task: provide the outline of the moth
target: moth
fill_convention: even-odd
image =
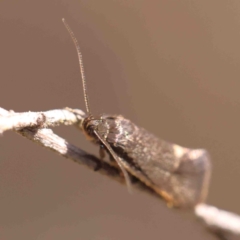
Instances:
[[[75,45],[77,51],[81,74],[84,93],[84,98],[87,112],[87,116],[83,121],[81,127],[88,139],[94,143],[100,146],[100,155],[103,159],[104,154],[107,153],[111,159],[115,160],[122,172],[126,181],[128,188],[131,188],[131,183],[130,176],[133,176],[149,187],[166,200],[168,206],[184,208],[190,208],[205,201],[208,191],[211,172],[211,163],[209,155],[207,151],[203,149],[192,149],[184,147],[162,140],[143,128],[139,127],[129,120],[120,115],[109,115],[105,114],[98,116],[94,116],[91,112],[89,106],[89,99],[87,93],[86,79],[84,72],[82,56],[78,42],[73,32],[64,19],[62,20],[70,35]]]

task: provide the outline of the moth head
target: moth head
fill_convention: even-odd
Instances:
[[[89,140],[98,143],[99,141],[99,140],[95,133],[96,132],[104,138],[106,138],[106,137],[108,133],[108,125],[106,121],[101,117],[96,117],[90,116],[86,118],[85,118],[82,123],[82,129],[85,134]]]

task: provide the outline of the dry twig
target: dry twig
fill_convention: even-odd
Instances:
[[[47,127],[53,127],[61,124],[68,125],[74,125],[78,126],[85,117],[85,113],[82,111],[77,109],[73,110],[68,108],[60,110],[54,110],[43,112],[33,112],[17,113],[0,108],[0,133],[9,130],[14,130],[23,136],[47,148],[56,152],[61,155],[78,163],[84,165],[93,170],[108,176],[124,184],[124,180],[121,173],[118,168],[107,163],[69,143],[65,140],[55,134]],[[206,204],[198,204],[192,213],[204,223],[206,227],[220,239],[233,239],[233,236],[240,240],[240,216],[217,208]],[[154,195],[160,197],[153,192],[153,191],[136,179],[135,180],[133,186],[134,186]]]

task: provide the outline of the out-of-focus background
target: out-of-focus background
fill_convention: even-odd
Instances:
[[[151,1],[147,0],[83,1],[78,0],[50,1],[9,0],[0,2],[0,106],[17,111],[39,111],[62,108],[66,106],[85,110],[76,51],[70,38],[60,19],[65,17],[79,40],[83,54],[91,105],[93,113],[110,113],[121,114],[164,139],[187,147],[208,149],[212,157],[213,171],[208,203],[240,214],[240,192],[239,188],[240,174],[239,138],[240,108],[240,4],[239,0],[223,1]],[[126,188],[97,173],[92,172],[41,147],[19,136],[13,132],[6,132],[0,139],[0,239],[36,239],[40,240],[91,239],[95,240],[146,239],[213,239],[200,226],[177,211],[170,211],[163,202],[137,191],[129,195]],[[86,141],[82,134],[72,127],[60,127],[53,130],[63,137],[91,153],[98,154],[98,149]]]

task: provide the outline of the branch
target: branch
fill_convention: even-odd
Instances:
[[[208,228],[210,230],[215,233],[222,239],[231,239],[231,235],[238,235],[238,238],[240,238],[240,216],[236,214],[216,208],[216,207],[205,204],[200,204],[195,207],[195,215],[204,222],[204,223]]]
[[[83,120],[85,116],[84,112],[78,109],[73,109],[67,108],[60,110],[52,110],[44,112],[32,112],[16,113],[13,111],[8,111],[0,107],[0,133],[9,130],[16,130],[21,129],[27,127],[34,128],[32,127],[45,128],[57,126],[61,124],[68,125],[73,125],[79,123]]]
[[[64,139],[53,133],[51,129],[45,128],[48,127],[59,126],[60,124],[69,125],[74,125],[79,127],[85,116],[84,112],[78,109],[72,109],[68,108],[57,110],[52,110],[44,112],[32,112],[16,113],[13,111],[8,111],[0,107],[0,133],[9,130],[13,130],[15,131],[24,137],[37,143],[44,147],[49,149],[55,152],[68,159],[70,159],[78,163],[86,166],[92,170],[97,171],[121,183],[125,183],[124,179],[121,173],[114,163],[109,162],[105,162],[96,157],[73,145],[69,143]],[[142,183],[133,177],[132,176],[133,185],[138,188],[153,194],[155,194],[152,190],[147,187]]]
[[[61,110],[54,110],[43,112],[33,112],[17,113],[0,108],[0,133],[9,130],[13,130],[25,137],[61,155],[78,163],[86,166],[91,169],[107,176],[121,183],[125,184],[122,174],[116,166],[112,166],[109,162],[105,162],[69,143],[62,138],[54,134],[52,130],[47,128],[57,126],[61,124],[68,125],[74,125],[79,127],[86,115],[82,110],[66,108]],[[204,204],[198,204],[191,213],[200,219],[201,219],[205,226],[220,239],[230,239],[234,236],[240,239],[240,216],[226,211],[221,210],[215,207]],[[155,196],[160,197],[148,187],[134,177],[132,177],[133,186]]]

